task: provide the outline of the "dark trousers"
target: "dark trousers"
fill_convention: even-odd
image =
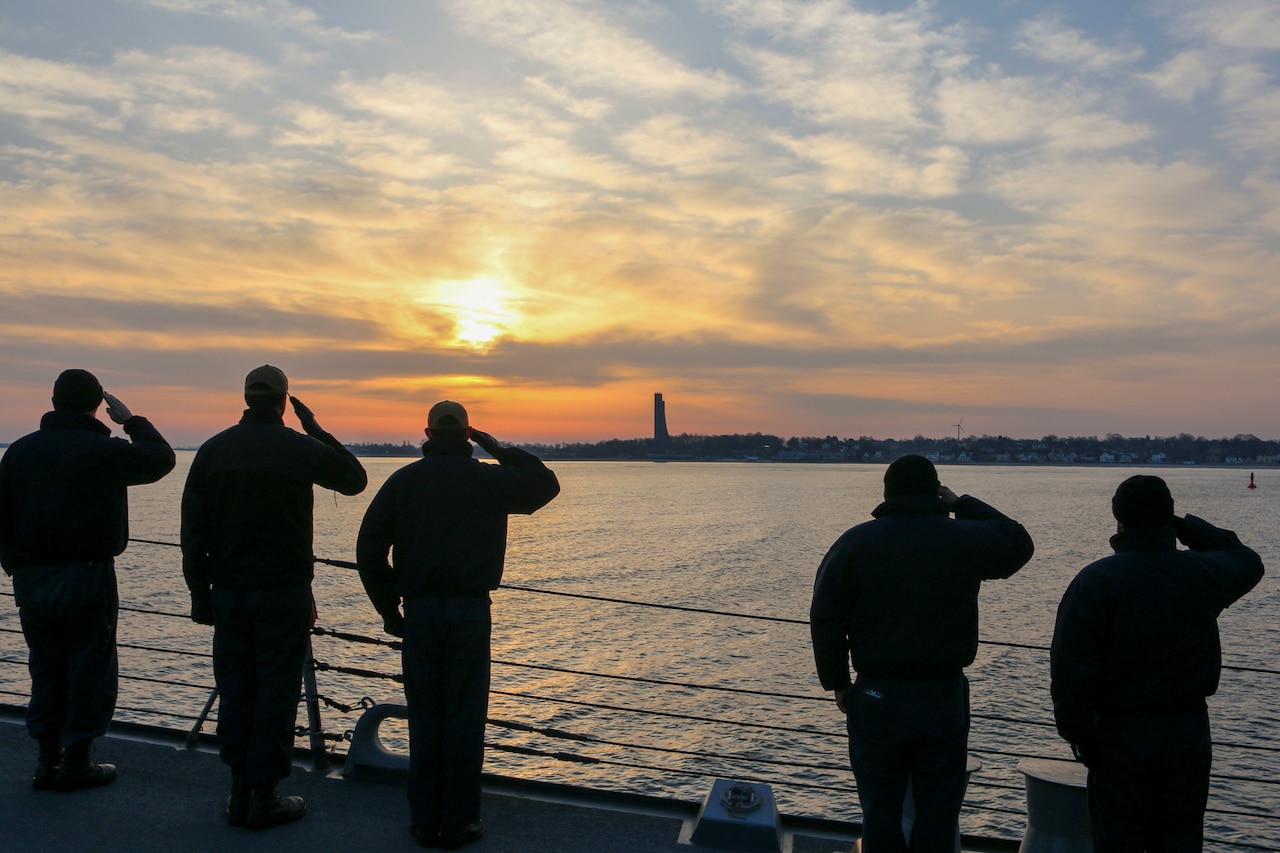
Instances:
[[[1099,726],[1097,746],[1091,751],[1088,783],[1091,823],[1096,853],[1197,853],[1202,849],[1204,814],[1208,797],[1212,750],[1207,711],[1191,713],[1136,716],[1104,719]]]
[[[480,818],[481,780],[490,677],[490,647],[491,617],[488,596],[480,597],[418,597],[404,602],[405,628],[402,653],[405,692],[409,712],[410,768],[409,798],[413,825],[427,832],[455,833]]]
[[[858,677],[846,696],[850,757],[863,813],[862,850],[866,853],[900,853],[909,849],[902,825],[904,799],[910,780],[916,811],[910,849],[923,853],[953,853],[966,784],[967,742],[969,723],[968,682],[963,676],[943,681],[903,681]]]
[[[32,685],[26,721],[30,735],[43,742],[59,740],[64,748],[86,743],[104,734],[112,719],[117,695],[118,673],[116,642],[118,595],[113,560],[98,562],[57,564],[21,567],[12,578],[22,628],[29,650],[29,669]]]
[[[242,770],[246,781],[252,787],[271,787],[291,773],[297,709],[300,697],[302,671],[309,645],[312,598],[309,583],[270,589],[214,589],[211,594],[214,625],[213,658],[215,678],[219,692],[218,735],[222,760],[238,772]]]

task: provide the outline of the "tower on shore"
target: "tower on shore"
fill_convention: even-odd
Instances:
[[[664,401],[661,393],[654,393],[654,439],[655,449],[662,450],[669,446],[670,438],[667,427]]]

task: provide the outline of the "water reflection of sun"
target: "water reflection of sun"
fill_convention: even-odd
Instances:
[[[517,332],[521,317],[516,306],[517,294],[513,286],[491,277],[479,277],[462,281],[443,281],[431,285],[429,292],[421,301],[450,318],[454,325],[454,343],[474,349],[485,349],[499,338]]]

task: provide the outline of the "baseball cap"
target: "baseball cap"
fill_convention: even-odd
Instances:
[[[288,393],[288,381],[283,371],[276,367],[269,365],[264,365],[250,371],[246,377],[244,391],[246,395],[278,396]]]
[[[427,429],[435,430],[440,429],[461,429],[469,426],[467,413],[464,407],[457,402],[445,400],[437,403],[429,410]]]

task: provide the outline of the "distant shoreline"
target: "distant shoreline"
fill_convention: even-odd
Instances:
[[[1104,463],[1026,462],[967,461],[935,460],[937,466],[959,467],[1058,468],[1139,468],[1176,469],[1206,468],[1251,471],[1280,469],[1280,463],[1171,463],[1119,462]],[[619,462],[643,464],[668,463],[799,465],[811,466],[844,465],[886,466],[893,460],[788,460],[766,459],[700,459],[676,458],[666,459],[559,457],[542,457],[547,462]]]
[[[938,466],[960,467],[1059,468],[1143,468],[1170,469],[1205,468],[1235,470],[1280,470],[1280,463],[1220,463],[1080,462],[1023,462],[934,460]],[[576,457],[550,455],[542,457],[544,461],[560,463],[567,462],[658,464],[670,463],[804,465],[808,466],[849,465],[884,466],[893,460],[800,460],[670,457],[662,458],[610,457]],[[421,453],[405,454],[365,453],[349,447],[358,458],[387,458],[414,459]],[[484,454],[477,454],[478,458],[491,458]],[[178,448],[193,451],[196,448]]]
[[[596,443],[569,444],[515,443],[549,462],[636,462],[654,464],[673,462],[827,465],[832,464],[885,465],[906,454],[921,454],[940,466],[980,466],[1070,468],[1153,468],[1162,470],[1193,467],[1238,470],[1270,470],[1280,468],[1280,443],[1245,435],[1213,440],[1186,435],[1164,438],[1107,436],[1030,439],[985,436],[963,439],[894,439],[782,438],[757,434],[716,436],[672,436],[662,448],[652,439],[617,439]],[[413,459],[421,456],[420,443],[375,443],[359,442],[345,445],[356,457]],[[200,448],[188,445],[174,449],[193,453]],[[482,450],[475,451],[478,458],[489,457]],[[12,445],[0,442],[0,451]]]

